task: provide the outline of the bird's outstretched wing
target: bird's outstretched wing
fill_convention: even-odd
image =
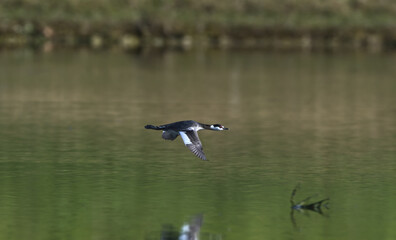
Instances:
[[[202,144],[198,136],[198,133],[195,131],[180,131],[179,133],[182,138],[184,143],[190,150],[192,152],[198,157],[202,159],[203,160],[207,160],[205,154],[204,155]]]

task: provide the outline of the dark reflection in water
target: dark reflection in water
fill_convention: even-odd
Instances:
[[[300,187],[299,183],[293,190],[291,196],[290,200],[291,204],[291,209],[290,216],[293,226],[297,229],[298,229],[296,220],[294,214],[296,211],[303,214],[309,214],[309,212],[314,212],[320,215],[324,216],[328,216],[328,215],[324,213],[322,209],[329,209],[329,202],[330,198],[326,198],[318,201],[310,201],[310,200],[317,195],[310,196],[300,201],[296,202],[295,202],[294,198],[296,194]]]

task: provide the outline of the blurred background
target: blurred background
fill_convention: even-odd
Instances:
[[[389,0],[376,1],[362,0],[277,0],[194,1],[190,0],[1,0],[0,5],[0,240],[106,239],[170,240],[181,239],[222,240],[261,239],[396,239],[396,115],[395,92],[396,2]],[[230,131],[201,131],[199,135],[208,161],[199,160],[185,147],[180,137],[173,141],[162,140],[161,132],[143,129],[146,124],[158,125],[190,119],[209,124],[220,123]],[[293,189],[297,189],[293,201],[297,203],[310,197],[304,205],[329,198],[327,205],[313,211],[293,208],[290,201]]]
[[[303,0],[299,1],[291,0],[276,1],[272,0],[221,0],[217,1],[207,0],[198,1],[190,0],[64,0],[55,1],[48,0],[3,0],[0,4],[0,47],[31,46],[41,46],[46,43],[47,51],[50,45],[74,47],[81,46],[96,48],[120,47],[130,49],[142,47],[176,47],[189,48],[193,46],[213,46],[227,48],[255,48],[308,49],[367,48],[377,50],[381,48],[396,48],[396,38],[394,33],[396,18],[396,3],[391,0],[374,1],[368,0],[335,0],[317,1]]]

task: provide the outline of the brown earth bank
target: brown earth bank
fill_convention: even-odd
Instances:
[[[0,48],[35,47],[42,47],[50,49],[54,47],[86,47],[96,49],[115,47],[131,50],[141,48],[179,48],[186,49],[202,47],[206,48],[253,49],[320,50],[357,49],[379,51],[392,50],[396,49],[396,30],[389,28],[358,28],[354,27],[348,28],[309,28],[301,29],[282,27],[261,27],[257,28],[249,26],[225,26],[209,24],[201,28],[190,29],[179,26],[167,26],[166,24],[146,22],[130,23],[103,23],[59,21],[47,22],[19,21],[0,24]]]

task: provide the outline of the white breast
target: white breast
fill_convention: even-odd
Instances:
[[[192,126],[194,127],[189,127],[188,130],[193,131],[198,131],[204,129],[202,127],[198,126]]]

